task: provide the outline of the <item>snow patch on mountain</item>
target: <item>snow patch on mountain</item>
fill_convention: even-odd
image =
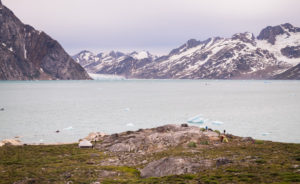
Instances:
[[[279,35],[275,36],[276,40],[274,45],[270,43],[266,40],[257,40],[257,47],[267,50],[274,54],[275,57],[280,61],[286,62],[293,65],[293,66],[297,65],[300,61],[300,58],[289,58],[285,56],[282,55],[281,50],[282,49],[288,46],[299,46],[300,44],[300,32],[295,32],[297,33],[286,33]]]
[[[134,58],[139,60],[144,59],[149,57],[149,53],[145,51],[140,51],[142,52],[136,52],[130,56],[134,57]]]

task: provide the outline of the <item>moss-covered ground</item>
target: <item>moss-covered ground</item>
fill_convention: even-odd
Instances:
[[[213,160],[221,157],[225,157],[233,161],[232,163],[213,167],[194,174],[177,175],[158,178],[141,178],[138,168],[145,167],[143,164],[131,167],[123,166],[100,166],[100,162],[113,156],[111,153],[105,153],[95,149],[79,149],[76,144],[56,145],[38,145],[16,146],[5,146],[0,148],[0,183],[70,183],[91,183],[95,182],[108,183],[300,183],[300,144],[296,144],[278,143],[266,141],[258,141],[251,143],[237,142],[233,141],[227,144],[213,145],[208,144],[198,145],[191,145],[172,148],[161,152],[145,154],[145,159],[150,161],[169,156],[180,156],[200,158]]]

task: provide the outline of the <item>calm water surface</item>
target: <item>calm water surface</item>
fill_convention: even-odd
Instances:
[[[222,81],[200,80],[125,80],[121,81],[24,81],[0,82],[0,108],[6,108],[0,112],[0,140],[20,136],[22,141],[29,143],[75,142],[80,138],[85,137],[88,133],[97,131],[111,133],[147,128],[172,123],[185,123],[189,118],[200,114],[206,121],[201,127],[206,126],[221,130],[225,129],[230,133],[242,136],[251,136],[255,138],[275,141],[300,143],[300,81]],[[221,122],[217,126],[214,121]],[[54,132],[60,129],[60,133]]]

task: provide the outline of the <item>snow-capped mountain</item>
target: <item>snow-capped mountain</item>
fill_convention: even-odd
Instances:
[[[252,34],[248,32],[235,34],[230,38],[222,38],[218,37],[210,38],[204,41],[200,41],[192,39],[179,47],[173,50],[167,55],[157,58],[146,52],[126,54],[120,54],[115,57],[110,56],[109,59],[101,56],[98,60],[89,54],[79,58],[75,56],[74,58],[91,73],[110,74],[115,74],[122,75],[129,78],[165,78],[188,79],[261,79],[280,78],[274,76],[288,76],[286,75],[278,75],[284,72],[300,63],[300,29],[290,24],[286,23],[278,26],[268,26],[261,31],[257,38]],[[298,73],[293,72],[293,76]]]
[[[279,79],[283,80],[281,79],[288,80],[293,79],[300,80],[300,64],[297,65],[289,69],[284,72],[274,76],[274,77],[271,78],[273,79]]]
[[[154,61],[157,57],[153,55],[146,51],[137,52],[135,51],[130,53],[124,54],[126,53],[112,51],[108,53],[100,53],[96,55],[89,51],[83,51],[72,57],[90,73],[105,74],[122,75],[130,78],[132,72],[137,68],[139,68],[145,65]]]

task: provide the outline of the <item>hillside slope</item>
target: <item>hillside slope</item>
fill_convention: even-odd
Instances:
[[[0,0],[0,80],[45,80],[62,79],[66,80],[75,79],[90,79],[86,71],[67,54],[60,44],[45,33],[34,29],[33,27],[23,24],[9,9],[2,5]]]

